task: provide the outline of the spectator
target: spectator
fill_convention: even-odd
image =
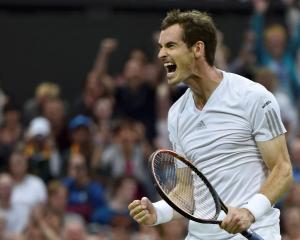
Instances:
[[[216,67],[222,69],[226,71],[228,70],[228,61],[230,52],[228,47],[225,45],[224,40],[224,34],[219,30],[217,30],[217,44],[215,58],[215,63]]]
[[[116,118],[130,118],[136,121],[143,123],[146,128],[146,136],[149,141],[152,142],[156,134],[155,129],[156,112],[155,111],[155,88],[145,81],[144,76],[144,66],[142,62],[135,59],[129,59],[125,64],[123,72],[123,76],[125,81],[124,85],[116,88],[116,92],[115,99],[116,97],[115,114],[114,112]]]
[[[145,148],[139,140],[139,135],[137,125],[135,122],[125,119],[121,119],[115,122],[114,127],[114,142],[109,147],[105,149],[102,155],[100,162],[100,166],[101,172],[106,173],[108,178],[112,177],[116,178],[125,175],[130,176],[134,176],[142,183],[146,184],[149,182],[147,167]]]
[[[299,240],[300,238],[300,211],[299,207],[294,207],[296,206],[292,207],[288,207],[283,209],[282,214],[282,224],[284,232],[283,236],[283,240]]]
[[[61,182],[57,181],[51,181],[48,185],[48,200],[47,207],[57,214],[61,215],[61,217],[64,217],[65,216],[68,199],[68,194],[67,189]]]
[[[110,80],[106,78],[103,78],[99,77],[97,72],[94,71],[89,73],[85,82],[84,87],[83,95],[80,98],[76,99],[73,109],[73,116],[80,115],[80,114],[92,117],[93,113],[93,109],[96,102],[99,98],[112,95],[113,87]]]
[[[43,233],[41,228],[39,227],[39,223],[38,223],[34,213],[36,211],[33,209],[32,213],[29,218],[28,224],[24,232],[20,238],[22,240],[48,240]],[[40,206],[36,206],[37,209]]]
[[[32,175],[28,173],[28,159],[24,151],[24,146],[20,144],[14,150],[9,160],[9,169],[14,182],[12,193],[11,201],[13,205],[20,206],[26,213],[28,218],[29,213],[30,213],[34,206],[41,203],[45,203],[47,198],[47,194],[45,185],[39,177]]]
[[[64,225],[63,234],[62,238],[65,240],[87,240],[88,238],[88,237],[85,226],[85,221],[81,218],[79,216],[73,215],[75,216],[69,216],[66,220]]]
[[[4,106],[3,111],[3,120],[1,125],[0,126],[0,170],[3,170],[7,168],[7,164],[9,156],[11,153],[15,144],[20,140],[21,140],[22,134],[23,129],[21,121],[21,113],[17,107],[13,104],[9,102]]]
[[[111,144],[112,138],[111,134],[112,128],[112,121],[113,121],[112,117],[114,105],[114,99],[111,97],[103,97],[105,98],[100,98],[95,105],[94,112],[94,117],[96,125],[96,133],[94,133],[95,138],[95,142],[99,145],[106,147],[110,144]]]
[[[64,152],[69,146],[69,142],[67,124],[67,115],[68,109],[66,109],[66,103],[64,103],[61,99],[57,98],[53,99],[51,99],[46,102],[43,107],[42,112],[43,117],[47,118],[50,123],[51,127],[51,132],[53,136],[55,143],[57,147],[60,152]]]
[[[105,148],[107,148],[112,142],[112,123],[113,121],[112,116],[114,103],[114,99],[111,97],[105,97],[99,99],[95,105],[94,111],[95,127],[93,134],[94,147],[91,159],[91,168],[95,176],[99,176],[96,170],[99,169],[99,160]]]
[[[5,225],[5,231],[8,235],[12,236],[20,234],[25,228],[27,223],[27,214],[26,209],[23,208],[22,205],[16,204],[12,200],[13,180],[10,175],[6,173],[2,173],[1,175],[0,173],[0,211],[2,215],[2,220],[4,217]]]
[[[250,29],[248,30],[247,30],[243,33],[242,44],[237,56],[234,59],[229,65],[229,71],[236,73],[245,77],[249,79],[253,79],[257,58],[256,59],[255,48],[256,41],[255,38],[255,33]]]
[[[68,163],[69,158],[72,158],[72,155],[82,154],[87,161],[88,167],[89,169],[90,167],[90,161],[93,154],[94,149],[94,145],[93,141],[92,132],[93,123],[91,118],[84,115],[78,115],[73,118],[70,121],[68,126],[70,138],[70,147],[64,154],[64,171]]]
[[[40,116],[41,114],[42,109],[45,103],[50,99],[59,98],[60,94],[60,88],[57,84],[49,82],[42,82],[42,83],[38,85],[35,91],[35,97],[25,102],[23,112],[24,119],[23,119],[26,125],[34,118]]]
[[[33,239],[40,240],[59,240],[62,238],[60,238],[62,227],[62,222],[60,218],[61,217],[55,214],[55,213],[48,209],[43,205],[36,205],[32,210],[28,227],[25,232],[24,237],[29,240]]]
[[[283,4],[285,5],[286,9],[285,14],[286,12],[286,21],[289,32],[290,35],[294,36],[298,34],[299,34],[300,14],[300,2],[297,0],[282,0]],[[300,78],[300,53],[299,48],[296,54],[295,52],[296,60],[296,66],[297,76],[299,80]]]
[[[109,200],[107,205],[99,208],[95,210],[91,221],[102,224],[116,226],[122,228],[128,228],[133,227],[134,223],[132,219],[129,214],[128,207],[129,203],[135,199],[138,195],[138,191],[139,185],[136,179],[132,177],[127,176],[123,176],[116,179],[113,185],[111,196]]]
[[[51,134],[51,129],[50,122],[46,118],[38,117],[33,119],[30,123],[27,133],[26,140],[26,147],[25,151],[29,159],[30,168],[31,172],[40,177],[46,182],[54,178],[59,177],[61,172],[62,160],[59,152],[55,144],[55,142]]]
[[[299,80],[297,77],[295,66],[296,66],[295,60],[295,56],[300,43],[300,31],[298,30],[296,35],[292,35],[289,41],[285,28],[279,24],[274,24],[264,29],[264,15],[270,2],[266,0],[254,0],[254,6],[255,14],[252,18],[252,28],[256,35],[256,54],[259,65],[270,68],[276,75],[278,80],[278,88],[289,96],[294,104],[297,101],[299,96]],[[300,29],[300,24],[297,25]]]
[[[99,78],[103,78],[109,80],[111,80],[108,78],[110,78],[107,70],[108,66],[109,59],[111,54],[117,49],[118,45],[118,40],[114,38],[106,38],[102,40],[101,40],[96,58],[94,64],[93,68],[91,72],[95,73],[95,75]]]
[[[63,179],[63,183],[66,187],[68,191],[68,198],[67,211],[75,213],[82,215],[88,222],[90,219],[92,214],[95,209],[101,207],[106,204],[105,198],[105,194],[104,190],[102,186],[96,182],[92,181],[89,176],[87,162],[86,158],[80,154],[72,154],[69,162],[68,169],[68,173],[67,177]]]

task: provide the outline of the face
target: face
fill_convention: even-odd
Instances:
[[[64,107],[63,103],[59,100],[53,100],[46,103],[43,110],[44,115],[51,123],[51,124],[55,126],[60,124],[63,123],[64,115]]]
[[[21,177],[25,175],[26,175],[28,166],[27,158],[21,154],[19,153],[13,153],[10,158],[9,161],[9,165],[11,174],[15,177]]]
[[[129,126],[125,126],[119,131],[118,135],[118,139],[121,144],[125,146],[128,146],[134,144],[137,139],[136,138],[136,132]]]
[[[77,181],[80,182],[80,180],[83,180],[87,175],[87,170],[85,162],[85,158],[83,156],[79,155],[75,155],[71,157],[69,161],[69,169],[68,175],[73,178]]]
[[[11,127],[18,125],[20,121],[20,112],[19,112],[16,110],[12,110],[7,112],[4,114],[4,122],[9,126],[13,126]]]
[[[90,132],[88,128],[84,126],[81,126],[74,130],[73,131],[71,135],[72,141],[74,143],[80,144],[84,144],[89,143],[91,135],[90,136]]]
[[[62,187],[58,189],[49,196],[49,205],[55,210],[59,212],[64,212],[67,202],[67,196],[68,198],[67,191],[64,187]]]
[[[79,223],[70,223],[66,225],[64,231],[64,238],[62,239],[69,240],[81,240],[85,239],[85,233],[84,226],[83,226]]]
[[[143,73],[144,67],[141,61],[139,61],[136,59],[131,59],[127,61],[124,67],[124,70],[123,75],[130,85],[138,85],[143,82],[140,80],[143,79]]]
[[[285,38],[284,34],[275,32],[276,33],[269,34],[269,35],[266,39],[266,46],[269,52],[274,58],[278,58],[282,57],[283,54],[285,49]]]
[[[94,113],[98,120],[99,119],[110,119],[112,115],[113,111],[113,104],[112,100],[107,98],[103,98],[98,100],[95,106]]]
[[[193,67],[195,58],[192,49],[189,49],[185,42],[184,42],[182,38],[183,34],[183,29],[179,24],[175,24],[162,31],[161,31],[158,43],[160,48],[158,56],[164,65],[167,73],[167,77],[168,83],[172,85],[188,80],[193,74]]]

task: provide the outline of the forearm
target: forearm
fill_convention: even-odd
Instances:
[[[107,72],[107,68],[109,56],[109,53],[104,52],[100,51],[99,51],[97,56],[93,67],[93,71],[96,72],[98,76],[102,76],[106,74]]]
[[[280,161],[279,163],[274,166],[266,180],[263,184],[260,190],[260,192],[266,196],[270,201],[272,205],[276,203],[276,202],[283,194],[287,192],[292,183],[293,176],[292,171],[292,169],[290,163],[286,161]]]
[[[287,162],[282,161],[276,164],[271,170],[269,175],[266,180],[263,184],[261,188],[259,193],[253,195],[248,201],[244,208],[248,209],[254,218],[254,222],[259,219],[265,215],[283,194],[287,191],[290,186],[292,182],[292,176],[291,165]]]
[[[289,27],[289,32],[291,36],[297,34],[298,28],[300,21],[300,10],[294,6],[291,5],[290,7],[289,5],[286,11],[286,22]]]
[[[253,16],[252,17],[250,23],[250,28],[255,34],[255,53],[258,59],[258,61],[262,61],[263,55],[266,54],[265,51],[263,35],[264,27],[264,17],[262,14],[258,14],[258,13]]]

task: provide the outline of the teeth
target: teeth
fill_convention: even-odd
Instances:
[[[176,64],[170,63],[165,63],[164,65],[165,67],[174,65]]]

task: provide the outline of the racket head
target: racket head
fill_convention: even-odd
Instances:
[[[160,195],[173,209],[185,217],[194,221],[202,223],[219,224],[222,222],[217,219],[222,209],[222,205],[219,196],[205,176],[187,159],[173,151],[164,149],[161,149],[154,152],[149,158],[152,178],[155,186]],[[192,185],[192,190],[188,187]],[[174,192],[181,193],[179,194],[174,194]]]

